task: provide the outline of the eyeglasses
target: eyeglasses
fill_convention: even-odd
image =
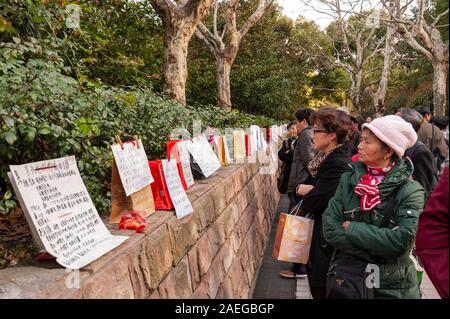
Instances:
[[[314,134],[319,133],[329,133],[329,131],[325,129],[318,129],[314,128],[313,131]]]

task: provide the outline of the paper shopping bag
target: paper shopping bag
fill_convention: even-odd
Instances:
[[[116,163],[113,160],[111,189],[111,205],[112,205],[110,217],[110,223],[119,223],[124,212],[129,210],[142,211],[146,211],[145,218],[155,211],[155,206],[150,186],[145,187],[127,197],[121,181]]]
[[[217,138],[218,152],[218,157],[220,161],[222,166],[225,166],[230,164],[231,162],[231,160],[227,143],[226,137],[224,136],[218,136]]]
[[[281,213],[279,218],[273,251],[272,252],[272,257],[280,261],[283,261],[295,263],[307,264],[309,258],[309,254],[314,223],[315,222],[311,219],[299,216]]]

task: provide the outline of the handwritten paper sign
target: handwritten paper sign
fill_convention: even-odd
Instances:
[[[220,162],[217,157],[207,139],[202,135],[200,135],[192,140],[192,144],[190,145],[189,150],[192,155],[195,162],[197,163],[205,177],[208,177],[218,170],[221,166]]]
[[[180,160],[182,165],[182,169],[185,179],[188,188],[194,185],[194,180],[192,172],[190,165],[190,158],[189,151],[190,145],[193,143],[189,140],[185,140],[187,141],[181,141],[177,143]]]
[[[267,143],[267,130],[270,128],[265,127],[261,130],[262,136],[262,140],[266,141]]]
[[[220,162],[220,155],[219,157],[220,149],[220,136],[212,136],[212,139],[210,140],[210,144],[214,152],[219,159]]]
[[[251,147],[251,154],[255,153],[260,147],[259,144],[259,127],[255,125],[251,125],[250,128]]]
[[[11,182],[26,216],[33,234],[38,237],[36,241],[42,244],[51,255],[55,256],[58,263],[67,268],[78,269],[88,264],[124,242],[129,237],[123,236],[113,236],[105,226],[100,218],[96,209],[93,204],[79,173],[74,155],[67,157],[21,165],[11,165],[9,174]]]
[[[193,212],[193,208],[183,188],[176,164],[175,160],[167,161],[169,160],[162,160],[162,164],[166,183],[172,202],[175,208],[177,218],[181,218]]]
[[[279,135],[278,126],[274,125],[275,126],[271,126],[271,142],[276,143],[278,142]]]
[[[246,155],[245,136],[245,132],[242,130],[235,130],[234,132],[233,130],[233,135],[234,151],[233,151],[235,160],[236,159],[244,159]]]
[[[137,140],[138,145],[136,146],[132,143],[115,144],[111,146],[114,157],[125,192],[126,196],[129,196],[134,193],[151,184],[154,180],[151,174],[148,164],[148,160],[141,140]]]
[[[228,142],[225,136],[223,137],[223,141],[225,156],[225,161],[228,165],[229,164],[232,162],[230,151],[230,148],[228,146]]]
[[[260,134],[261,140],[261,147],[263,151],[266,151],[267,149],[267,144],[266,139],[264,132],[266,132],[265,128],[264,130],[262,130]]]
[[[271,155],[271,157],[274,162],[278,160],[278,154],[277,150],[276,145],[275,143],[271,143],[269,144],[269,148]]]
[[[223,146],[225,158],[225,162],[226,164],[230,164],[231,162],[231,158],[230,151],[228,145],[228,143],[225,135],[224,137],[223,135],[222,140]]]
[[[224,136],[224,141],[228,147],[228,151],[230,158],[230,163],[234,156],[234,138],[233,131],[229,130],[231,131],[227,131]]]

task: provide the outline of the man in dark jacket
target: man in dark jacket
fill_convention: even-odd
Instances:
[[[425,106],[420,106],[415,109],[423,116],[423,122],[418,133],[418,139],[424,143],[428,147],[432,153],[437,156],[438,162],[438,171],[441,171],[441,163],[448,157],[449,151],[448,146],[445,141],[444,136],[441,130],[436,126],[430,122],[432,117],[431,112],[429,108]]]
[[[294,114],[297,120],[298,137],[296,141],[290,175],[287,189],[287,193],[289,197],[289,211],[300,202],[301,198],[296,193],[296,189],[297,185],[304,183],[310,174],[307,169],[307,165],[315,154],[311,141],[312,137],[311,116],[314,111],[307,108],[305,109],[298,109]],[[285,278],[303,278],[307,276],[306,271],[306,266],[302,264],[293,264],[291,269],[282,271],[281,270],[280,275]]]
[[[284,195],[287,191],[287,188],[289,180],[292,163],[295,145],[296,140],[298,135],[296,124],[297,121],[291,121],[287,126],[289,137],[283,141],[282,146],[278,152],[278,158],[282,161],[283,165],[282,170],[282,175],[280,176],[281,180],[279,180],[278,187],[280,193]]]
[[[429,149],[421,141],[417,140],[417,142],[410,148],[405,151],[405,156],[411,159],[414,167],[412,176],[424,189],[426,197],[430,194],[433,188],[436,184],[438,180],[438,172],[435,161],[433,159],[433,155]],[[422,116],[415,110],[407,108],[400,108],[396,114],[411,124],[416,132],[419,131],[423,120]]]
[[[307,166],[309,162],[315,154],[311,141],[312,135],[312,131],[310,119],[314,111],[306,108],[307,109],[298,109],[294,114],[298,122],[297,123],[298,137],[296,142],[288,185],[287,192],[290,201],[289,210],[291,210],[300,200],[295,191],[296,186],[304,182],[308,176]]]

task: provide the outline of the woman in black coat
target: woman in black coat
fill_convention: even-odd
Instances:
[[[292,121],[287,125],[288,133],[289,137],[285,140],[283,142],[282,146],[278,152],[278,157],[283,163],[282,173],[280,177],[281,179],[278,184],[278,189],[281,194],[285,194],[287,191],[288,184],[291,170],[291,166],[293,161],[293,156],[295,147],[295,143],[297,136],[297,132],[296,121]]]
[[[307,271],[311,293],[314,299],[324,299],[326,290],[326,275],[331,258],[333,248],[324,240],[322,230],[322,215],[327,207],[329,201],[334,195],[339,184],[340,178],[343,173],[351,170],[351,146],[349,142],[352,124],[349,116],[345,112],[329,109],[324,109],[316,113],[313,117],[314,126],[313,133],[313,147],[320,152],[311,160],[308,166],[308,170],[310,175],[305,183],[297,186],[296,190],[298,195],[304,196],[300,208],[303,216],[310,214],[314,220],[314,225],[309,260],[307,267]]]

